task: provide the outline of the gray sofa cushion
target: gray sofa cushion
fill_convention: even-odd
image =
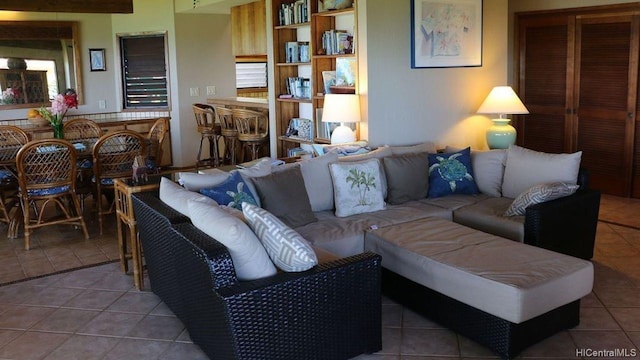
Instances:
[[[516,241],[520,242],[524,242],[524,216],[516,216],[506,217],[503,215],[514,199],[507,198],[499,198],[489,197],[474,204],[456,209],[453,213],[453,218],[454,222],[482,231]]]
[[[474,195],[454,194],[443,197],[433,198],[429,198],[421,200],[420,202],[431,205],[440,207],[451,211],[467,206],[474,204],[485,199],[489,198],[489,196],[481,194]]]

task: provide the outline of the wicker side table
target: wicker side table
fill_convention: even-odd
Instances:
[[[114,179],[114,186],[116,206],[118,246],[120,255],[120,259],[121,269],[124,273],[128,273],[128,259],[132,259],[133,274],[134,284],[137,290],[141,290],[144,285],[143,274],[142,251],[139,239],[137,234],[136,223],[130,194],[158,189],[161,177],[160,175],[149,175],[147,181],[139,182],[134,182],[131,177]],[[127,243],[130,244],[131,251],[129,252],[127,248]],[[128,237],[126,229],[123,226],[124,223],[128,228]]]

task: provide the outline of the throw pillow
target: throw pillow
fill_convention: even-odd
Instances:
[[[471,151],[471,162],[477,187],[481,193],[491,196],[497,197],[501,197],[502,185],[504,173],[504,169],[506,160],[506,149],[495,149],[486,151]],[[455,152],[462,150],[447,146],[444,151],[448,153]]]
[[[572,185],[560,182],[536,185],[527,190],[516,197],[504,214],[506,216],[524,215],[527,207],[536,204],[556,199],[574,194],[580,186],[576,185]]]
[[[355,214],[371,212],[385,209],[384,197],[382,190],[382,175],[380,169],[380,164],[378,159],[372,159],[360,162],[336,163],[330,164],[330,170],[333,182],[336,211],[335,215],[339,217],[344,217]]]
[[[212,188],[204,188],[200,190],[200,193],[211,198],[221,205],[226,205],[240,210],[243,202],[248,202],[257,206],[256,197],[247,187],[245,182],[239,172],[235,172],[224,182]]]
[[[239,280],[252,280],[274,275],[277,271],[266,252],[265,248],[247,224],[214,205],[199,201],[189,200],[188,205],[191,220],[194,226],[224,245],[228,250],[232,260],[236,274]]]
[[[297,272],[307,270],[318,264],[316,255],[308,242],[294,230],[290,228],[280,221],[277,217],[265,210],[251,204],[245,203],[243,206],[243,212],[251,227],[262,243],[268,254],[275,265],[282,270],[288,272]]]
[[[476,194],[479,192],[473,175],[473,169],[471,165],[470,149],[469,147],[459,152],[435,154],[429,154],[429,186],[428,197],[432,198],[444,196],[452,194]]]
[[[189,191],[167,178],[163,177],[160,179],[159,194],[160,200],[175,210],[186,216],[189,216],[188,207],[188,200],[199,200],[205,202],[209,202],[213,205],[218,205],[215,201],[197,192]]]
[[[514,198],[523,192],[535,185],[555,182],[562,182],[573,185],[577,184],[577,177],[580,165],[582,152],[578,152],[570,154],[554,154],[535,151],[520,147],[512,144],[507,150],[507,156],[503,183],[502,186],[502,195],[509,198]]]
[[[390,156],[393,154],[389,146],[382,146],[371,152],[366,154],[347,156],[339,157],[339,162],[358,162],[367,160],[372,159],[380,159],[379,166],[380,164],[381,177],[381,181],[383,194],[383,198],[387,198],[387,184],[383,166],[382,163],[382,158]]]
[[[229,173],[218,169],[213,169],[204,174],[185,172],[180,172],[178,181],[185,189],[198,192],[203,188],[213,187],[227,180],[230,175]]]
[[[338,160],[338,155],[334,153],[328,154],[300,162],[300,167],[311,206],[314,212],[334,209],[334,201],[333,186],[329,169],[329,164],[334,163]]]
[[[299,166],[295,166],[266,176],[253,178],[252,180],[259,196],[263,208],[279,218],[282,222],[291,227],[299,227],[317,221],[311,207],[305,186],[301,170]]]
[[[429,185],[428,178],[429,167],[428,152],[418,153],[386,157],[383,161],[387,182],[387,201],[391,204],[400,204],[412,200],[422,199],[427,197]]]
[[[253,194],[258,194],[253,184],[252,179],[255,177],[259,177],[269,175],[272,171],[271,160],[269,157],[260,159],[252,166],[231,171],[231,174],[238,172],[241,174],[244,181],[248,190]],[[255,199],[258,206],[262,206],[261,205],[259,197],[255,196]]]

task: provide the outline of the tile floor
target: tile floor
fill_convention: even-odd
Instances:
[[[158,298],[149,291],[135,291],[131,276],[121,274],[117,262],[49,276],[0,287],[0,359],[203,359],[207,357],[190,340],[183,326]],[[525,350],[518,358],[527,359],[576,359],[576,349],[635,351],[637,357],[640,344],[640,229],[600,221],[594,261],[596,272],[594,292],[582,300],[581,324],[573,329],[559,333]],[[416,314],[385,298],[383,302],[383,349],[377,354],[359,356],[357,360],[400,360],[497,358],[485,348]],[[40,241],[28,254],[21,250],[21,242],[12,240],[0,245],[0,283],[15,277],[10,269],[19,265],[28,273],[31,262],[46,259],[54,270],[65,267],[56,260],[58,251],[68,258],[81,263],[91,256],[113,258],[115,249],[113,231],[103,236],[96,235],[95,226],[90,226],[92,238],[77,240],[73,229],[59,230],[66,240],[47,240],[48,235],[39,234]],[[640,201],[604,196],[602,204],[603,214],[611,210],[618,219],[628,218],[635,221],[640,213]],[[624,357],[608,356],[602,358],[615,359]]]

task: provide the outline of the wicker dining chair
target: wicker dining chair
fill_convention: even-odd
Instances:
[[[260,149],[268,140],[268,119],[265,113],[246,109],[232,109],[233,117],[238,133],[238,140],[242,146],[243,153],[244,155],[244,149],[249,149],[251,153],[251,160],[257,159],[259,154]]]
[[[63,133],[65,139],[73,143],[77,150],[87,154],[91,154],[92,149],[96,142],[104,133],[102,129],[97,123],[92,120],[84,118],[76,118],[64,123]],[[78,169],[77,176],[76,192],[80,197],[83,210],[85,197],[92,193],[93,189],[91,179],[93,164],[92,159],[84,157],[78,160],[77,165]]]
[[[24,226],[24,233],[25,249],[30,250],[30,239],[31,231],[41,227],[59,224],[68,224],[81,227],[86,239],[90,238],[83,218],[79,200],[75,192],[76,176],[76,152],[74,147],[69,141],[58,139],[31,140],[18,151],[16,160],[18,173],[19,190]],[[62,216],[51,216],[49,205],[60,212]]]
[[[216,115],[213,107],[209,105],[196,103],[192,106],[197,124],[197,130],[201,136],[199,147],[196,160],[196,170],[202,164],[207,163],[215,168],[220,165],[220,160],[218,144],[221,134],[221,126],[216,123]],[[209,157],[205,159],[201,159],[203,143],[206,138],[209,143]]]
[[[114,209],[113,182],[114,178],[128,177],[132,177],[132,168],[134,160],[137,156],[146,156],[146,142],[144,137],[139,133],[129,130],[119,130],[102,136],[96,143],[93,148],[93,182],[95,187],[96,199],[95,199],[98,212],[100,234],[103,234],[103,219],[105,215],[115,213]],[[104,201],[107,196],[110,200],[106,210]]]
[[[216,116],[221,126],[221,134],[224,139],[225,150],[222,156],[223,161],[228,160],[229,164],[235,165],[237,161],[236,157],[237,153],[238,132],[233,118],[233,111],[231,108],[221,107],[215,107]]]
[[[0,128],[0,222],[6,223],[9,227],[7,236],[10,238],[16,238],[16,228],[11,227],[18,225],[13,223],[10,213],[14,206],[18,204],[18,185],[16,163],[16,156],[21,147],[29,141],[27,133],[20,128],[10,125],[2,125]]]
[[[148,147],[147,152],[148,154],[146,164],[149,171],[155,173],[159,173],[163,158],[163,144],[168,133],[169,129],[169,118],[158,118],[151,128],[147,136],[147,143]]]

